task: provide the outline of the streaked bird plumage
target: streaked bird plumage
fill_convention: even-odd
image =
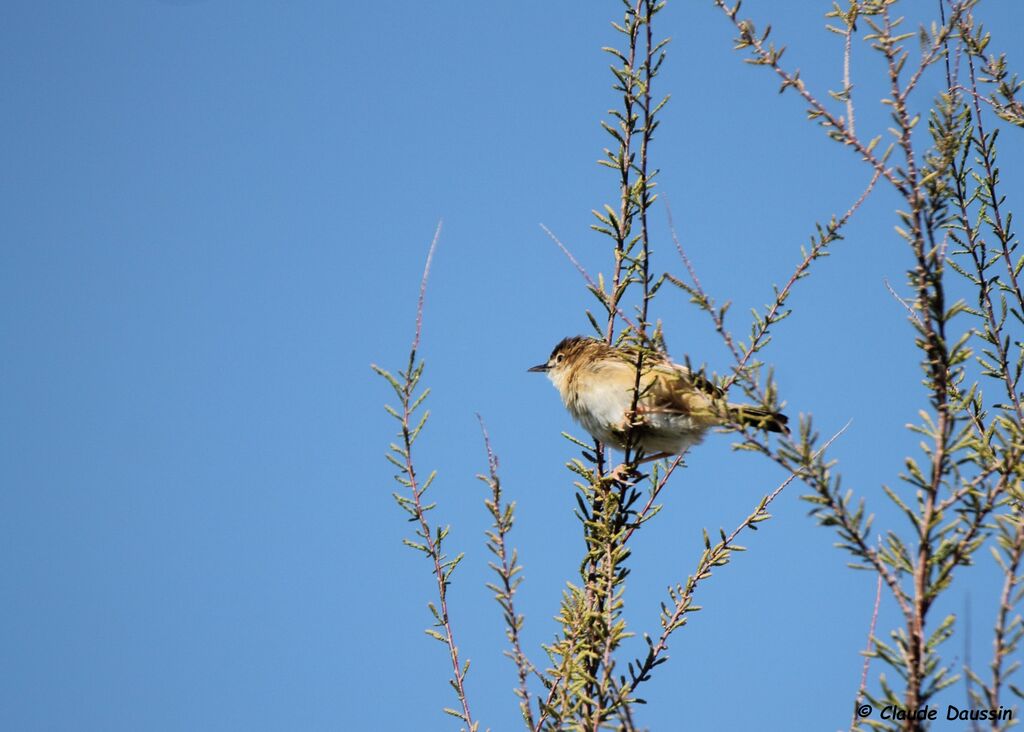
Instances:
[[[754,406],[728,403],[722,391],[702,376],[658,354],[646,352],[641,372],[639,394],[632,439],[648,456],[680,455],[691,446],[700,442],[709,428],[727,425],[754,426],[772,432],[788,433],[787,416]],[[560,394],[568,411],[593,437],[620,450],[625,449],[636,385],[638,353],[635,349],[614,347],[594,338],[576,336],[563,339],[553,350],[548,361],[528,370],[546,373]]]

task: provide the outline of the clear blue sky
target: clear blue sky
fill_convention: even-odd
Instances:
[[[423,349],[434,417],[420,447],[421,466],[439,468],[437,515],[452,523],[451,546],[469,553],[452,589],[452,612],[463,653],[474,661],[468,684],[476,715],[493,730],[517,729],[518,717],[498,609],[485,589],[483,452],[474,411],[487,419],[508,493],[519,506],[514,538],[526,570],[520,600],[528,649],[540,665],[563,581],[574,578],[582,547],[561,430],[574,429],[548,382],[527,372],[564,335],[585,331],[590,296],[537,224],[548,224],[594,272],[610,269],[602,238],[588,231],[590,210],[615,199],[614,180],[594,163],[607,141],[597,122],[614,101],[602,46],[614,43],[619,3],[230,3],[219,0],[115,0],[101,3],[9,1],[0,32],[2,253],[0,272],[0,604],[0,728],[7,730],[454,730],[443,649],[423,634],[432,589],[427,563],[399,543],[406,532],[383,453],[394,427],[381,408],[390,394],[368,365],[401,366],[411,337],[416,285],[436,221],[446,220],[428,297]],[[816,222],[846,209],[868,180],[867,169],[805,121],[801,104],[731,50],[732,31],[713,3],[671,0],[657,32],[674,38],[660,89],[672,93],[653,152],[680,234],[711,293],[734,302],[734,327],[788,277]],[[755,729],[824,730],[848,726],[874,594],[874,576],[848,571],[830,533],[813,525],[795,484],[774,505],[776,518],[745,542],[751,549],[700,589],[701,612],[677,636],[649,688],[638,721],[654,729]],[[854,422],[834,449],[848,480],[887,521],[880,484],[892,484],[917,439],[903,428],[923,403],[910,330],[883,280],[901,287],[908,253],[892,231],[894,197],[882,188],[793,299],[797,313],[779,328],[769,352],[791,413],[812,411],[825,433]],[[711,436],[672,486],[661,517],[636,537],[627,613],[634,631],[654,631],[666,584],[683,581],[699,557],[701,528],[733,527],[784,476],[757,456],[731,453],[728,437]],[[839,39],[821,30],[827,4],[748,1],[744,10],[773,23],[791,65],[818,91],[839,86]],[[668,291],[656,302],[673,354],[725,370],[728,357],[701,314]],[[996,577],[986,556],[957,582],[946,610],[960,613],[971,599],[975,659],[988,653]],[[1015,0],[989,0],[984,17],[1020,69],[1024,8]],[[1020,206],[1024,165],[1019,131],[1002,143],[1004,189]],[[888,122],[865,81],[858,124],[882,132]],[[681,271],[657,209],[655,268]],[[861,46],[854,69],[864,75],[880,69]],[[879,630],[896,622],[892,606],[884,604]],[[939,700],[962,701],[960,687]],[[945,653],[963,656],[959,638]]]

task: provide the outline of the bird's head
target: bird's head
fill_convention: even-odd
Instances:
[[[546,362],[539,364],[528,369],[529,372],[542,372],[547,374],[549,378],[560,391],[564,390],[569,374],[576,369],[593,359],[600,357],[608,347],[605,343],[594,338],[579,336],[572,336],[563,339],[555,346]]]

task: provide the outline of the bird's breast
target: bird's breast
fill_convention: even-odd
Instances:
[[[611,433],[621,431],[625,426],[626,417],[632,405],[632,384],[620,383],[621,379],[603,378],[581,374],[574,385],[571,394],[567,394],[566,407],[588,432],[604,440],[608,440]]]

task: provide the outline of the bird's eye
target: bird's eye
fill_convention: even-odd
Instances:
[[[556,356],[556,362],[561,362],[564,358],[564,354],[560,353]]]

